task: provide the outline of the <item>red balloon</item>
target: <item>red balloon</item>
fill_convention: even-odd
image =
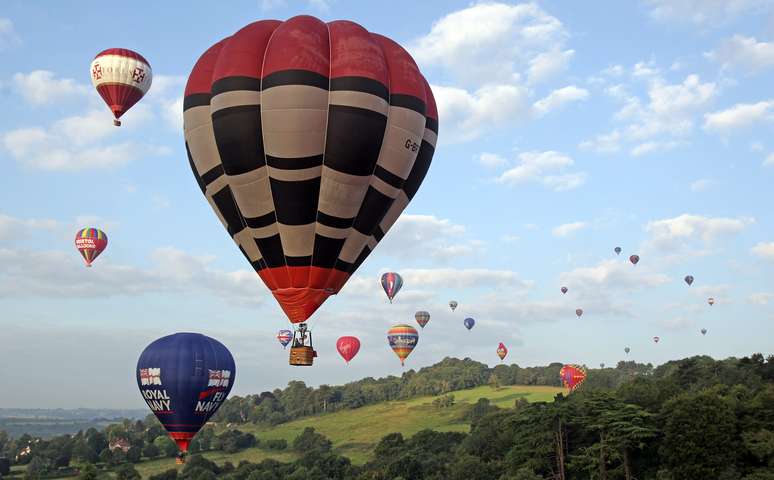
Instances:
[[[497,349],[497,354],[501,360],[502,361],[507,356],[508,350],[506,346],[501,342],[500,342]]]
[[[342,336],[337,340],[336,345],[337,350],[342,357],[343,357],[347,364],[355,357],[358,352],[360,348],[360,342],[358,338],[351,336]]]

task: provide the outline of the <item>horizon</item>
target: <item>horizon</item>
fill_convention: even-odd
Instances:
[[[213,9],[203,2],[162,4],[149,13],[89,0],[74,6],[10,0],[0,10],[0,94],[7,112],[0,120],[0,159],[5,167],[0,212],[0,344],[0,382],[8,387],[0,407],[141,409],[146,405],[136,387],[135,370],[142,349],[159,337],[187,330],[209,335],[226,345],[237,361],[233,396],[269,391],[300,379],[310,386],[339,385],[369,376],[377,378],[429,366],[450,355],[497,365],[496,347],[502,341],[509,350],[505,363],[536,367],[554,361],[592,365],[629,360],[656,365],[701,354],[722,358],[774,354],[774,214],[770,210],[774,172],[774,100],[774,7],[764,0],[744,0],[723,7],[684,0],[643,0],[588,6],[549,0],[530,2],[447,2],[431,5],[399,0],[383,11],[349,0],[240,0]],[[182,131],[182,92],[189,72],[206,48],[252,21],[267,18],[285,19],[305,13],[325,20],[350,19],[405,46],[431,85],[439,107],[439,141],[428,175],[409,207],[340,293],[324,303],[311,320],[319,357],[311,368],[292,368],[274,335],[290,323],[203,199],[188,165]],[[124,115],[119,129],[89,81],[89,63],[99,51],[122,46],[141,52],[153,67],[154,81],[147,96]],[[427,310],[432,315],[404,369],[387,344],[386,333],[392,324],[412,324],[417,310]],[[72,244],[76,229],[94,226],[105,231],[111,243],[88,270]],[[401,272],[405,286],[389,305],[378,280],[386,271]],[[359,336],[361,351],[347,366],[335,350],[336,337]],[[470,332],[461,323],[468,315],[477,321]],[[632,253],[641,256],[636,267],[627,260]],[[452,313],[446,302],[454,299],[460,306]]]

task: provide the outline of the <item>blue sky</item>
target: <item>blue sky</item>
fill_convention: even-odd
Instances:
[[[631,359],[655,363],[700,353],[721,357],[771,351],[774,328],[774,217],[772,211],[774,96],[774,8],[765,0],[646,0],[582,5],[578,2],[391,2],[389,9],[347,0],[280,1],[164,2],[150,10],[103,2],[60,3],[7,0],[0,7],[0,163],[0,381],[6,388],[0,407],[141,407],[134,380],[134,366],[141,350],[156,337],[179,331],[198,331],[218,338],[234,353],[237,364],[236,394],[259,392],[298,378],[314,385],[403,372],[384,337],[390,324],[412,322],[415,310],[428,310],[432,317],[406,367],[424,367],[452,354],[494,364],[500,340],[509,347],[508,361],[531,366],[556,361],[614,365],[629,345]],[[320,357],[312,369],[291,368],[273,335],[288,323],[268,291],[251,270],[202,197],[188,167],[182,135],[182,88],[193,63],[208,46],[258,18],[286,19],[302,12],[327,20],[351,19],[402,44],[411,52],[434,89],[440,116],[439,144],[427,179],[404,215],[341,293],[324,304],[312,320]],[[109,112],[90,85],[88,67],[95,53],[114,46],[141,51],[155,70],[150,93],[124,117],[124,127],[112,128]],[[76,229],[96,225],[109,233],[110,245],[91,269],[85,269],[71,241]],[[402,272],[406,284],[393,305],[388,304],[377,279],[388,269]],[[339,335],[358,335],[364,346],[348,367],[333,349]],[[467,315],[478,321],[470,333],[461,324]],[[642,256],[636,268],[625,260],[632,252]],[[697,279],[690,289],[681,279],[688,273]],[[452,298],[461,304],[453,314],[445,304]]]

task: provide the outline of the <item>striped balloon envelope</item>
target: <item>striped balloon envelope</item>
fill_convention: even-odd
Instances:
[[[587,374],[584,367],[572,364],[568,364],[563,366],[560,371],[560,375],[563,386],[569,389],[570,392],[574,391],[581,386],[583,382],[585,382]]]
[[[398,273],[392,272],[386,272],[381,277],[381,284],[391,304],[395,297],[402,287],[403,283],[403,279]]]
[[[389,345],[401,361],[401,365],[404,365],[405,360],[417,345],[419,336],[417,330],[412,326],[404,324],[400,324],[394,326],[388,330],[387,335]]]
[[[415,319],[422,329],[423,328],[424,328],[429,321],[430,320],[430,316],[429,312],[425,311],[417,311],[415,314]]]
[[[283,329],[279,331],[276,338],[283,347],[283,349],[292,341],[293,337],[293,331]]]
[[[114,116],[114,125],[121,126],[119,118],[145,95],[150,88],[152,81],[152,70],[150,64],[142,55],[129,49],[117,48],[112,48],[100,52],[91,63],[90,70],[92,83],[110,109]]]
[[[438,131],[438,114],[432,91],[411,56],[395,42],[349,21],[324,22],[311,16],[296,16],[286,21],[266,20],[254,22],[210,47],[198,60],[188,79],[184,96],[184,130],[189,162],[201,190],[225,228],[293,323],[305,322],[329,296],[337,293],[384,237],[417,192],[429,168],[435,148]]]
[[[85,228],[78,231],[75,238],[75,244],[76,248],[83,257],[87,267],[91,267],[91,263],[106,249],[108,243],[108,239],[105,233],[99,229],[95,228]]]

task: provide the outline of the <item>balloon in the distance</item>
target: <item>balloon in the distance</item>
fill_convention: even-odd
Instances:
[[[454,310],[455,311],[458,305],[458,302],[453,300],[449,302],[449,306],[453,313]]]
[[[340,354],[347,364],[353,359],[358,352],[360,348],[360,343],[359,339],[353,336],[342,336],[337,340],[336,344],[336,348],[339,354]]]
[[[185,454],[191,441],[198,431],[218,409],[228,396],[235,378],[235,365],[232,355],[224,345],[212,338],[196,333],[177,333],[156,340],[145,348],[138,359],[136,376],[137,384],[144,400],[177,444],[181,454]]]
[[[95,228],[85,228],[80,230],[76,233],[75,242],[76,248],[83,257],[87,267],[91,267],[92,262],[106,249],[108,243],[108,239],[105,233],[99,229]]]
[[[708,299],[708,304],[711,306],[715,304],[715,299],[711,297],[709,298]]]
[[[475,321],[473,318],[467,317],[469,318],[465,318],[463,322],[464,326],[469,330],[470,330],[474,327],[475,323]]]
[[[419,336],[417,330],[412,326],[404,324],[400,324],[394,326],[388,330],[387,335],[388,343],[400,360],[403,366],[405,360],[417,345]]]
[[[701,331],[702,335],[706,335],[707,331],[707,329],[706,328],[702,328]]]
[[[620,247],[615,247],[615,249],[614,250],[617,255],[620,255],[621,251],[622,253],[622,248]]]
[[[569,289],[565,286],[562,286],[560,290],[563,293],[561,294],[566,294],[568,290]]]
[[[653,339],[654,342],[657,343],[660,341],[660,337],[656,336],[654,336]]]
[[[630,352],[630,348],[629,347],[625,347],[624,352],[625,350],[626,355],[627,354]]]
[[[578,308],[578,309],[575,310],[575,314],[580,318],[583,314],[584,313],[583,309]]]
[[[92,84],[110,109],[114,116],[114,126],[121,126],[120,117],[143,97],[151,87],[152,79],[152,70],[149,63],[142,55],[129,49],[117,48],[111,48],[101,52],[95,57],[90,66]]]
[[[430,87],[409,54],[396,43],[348,21],[325,22],[310,16],[296,16],[285,21],[267,20],[253,22],[209,48],[198,60],[188,79],[183,102],[185,141],[193,174],[201,190],[230,235],[281,306],[291,323],[303,323],[332,295],[336,295],[397,220],[417,192],[429,168],[438,132],[437,108]]]
[[[684,281],[689,285],[687,286],[691,286],[694,281],[694,277],[691,275],[687,275],[684,279]]]
[[[430,316],[429,312],[425,311],[417,311],[415,314],[415,319],[422,329],[427,324],[430,320]]]
[[[640,258],[638,255],[631,255],[629,258],[630,262],[634,265],[635,265],[639,262]]]
[[[581,385],[586,379],[587,374],[585,368],[581,366],[572,364],[568,364],[563,366],[560,371],[561,383],[572,392],[581,386]]]
[[[276,338],[283,347],[283,349],[292,341],[293,337],[293,331],[283,329],[279,331]]]
[[[381,277],[381,284],[391,304],[395,297],[402,287],[403,283],[403,279],[398,273],[392,272],[386,272]]]
[[[600,363],[600,368],[604,369],[605,367],[605,363],[603,362],[604,363]]]
[[[501,342],[500,342],[497,348],[496,352],[501,361],[507,356],[508,352],[508,350],[506,346]]]

